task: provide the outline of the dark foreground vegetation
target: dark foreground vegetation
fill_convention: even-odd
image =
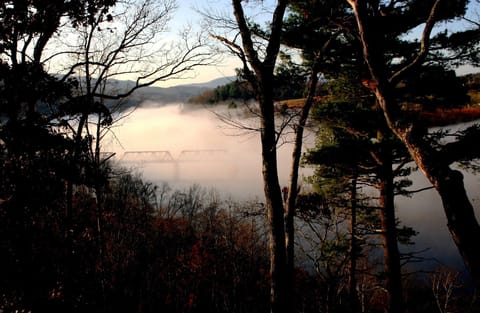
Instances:
[[[1,223],[1,300],[0,307],[2,312],[262,312],[268,311],[268,253],[264,211],[258,202],[235,203],[222,199],[217,193],[195,186],[182,190],[171,190],[167,185],[155,186],[123,169],[105,167],[104,185],[101,194],[86,185],[75,186],[72,207],[71,223],[66,223],[64,197],[66,190],[62,180],[45,176],[52,158],[39,156],[37,164],[22,164],[22,170],[13,175],[11,169],[2,175],[3,191],[7,182],[16,181],[16,190],[0,205]],[[306,235],[303,253],[303,266],[297,268],[295,277],[296,293],[290,297],[302,312],[345,312],[349,305],[348,281],[349,257],[348,228],[338,227],[349,220],[346,211],[317,211],[317,204],[303,196],[300,218]],[[405,299],[410,312],[435,312],[439,304],[455,312],[474,312],[475,295],[455,269],[437,268],[426,274],[413,273],[405,276]],[[374,233],[365,228],[362,238],[367,241],[358,258],[361,303],[365,312],[383,312],[385,297],[381,267]],[[376,220],[365,216],[371,222]]]
[[[66,224],[64,200],[65,186],[60,180],[46,180],[42,169],[25,165],[21,176],[3,175],[2,183],[6,183],[5,179],[16,180],[17,191],[1,205],[1,300],[0,307],[2,312],[241,312],[262,312],[266,310],[267,262],[264,237],[255,216],[249,217],[247,209],[237,204],[221,202],[215,194],[206,192],[194,186],[184,191],[172,191],[166,185],[160,190],[130,173],[110,170],[102,194],[95,193],[87,185],[75,187],[72,208],[71,223]],[[19,180],[24,180],[25,184],[19,184]],[[37,183],[33,177],[40,177]]]

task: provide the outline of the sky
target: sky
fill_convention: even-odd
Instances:
[[[230,12],[230,1],[226,0],[206,0],[202,1],[194,0],[177,0],[178,8],[174,13],[170,26],[171,32],[174,33],[177,29],[181,29],[188,26],[192,26],[196,28],[201,28],[202,18],[201,14],[197,11],[204,10],[210,11],[214,8],[222,8],[218,10],[226,13]],[[214,66],[204,66],[200,67],[186,75],[187,76],[179,80],[169,80],[158,83],[158,86],[163,87],[195,83],[201,83],[208,82],[217,78],[224,77],[235,76],[235,69],[241,65],[235,57],[225,55],[222,62]]]
[[[128,58],[134,61],[136,57],[135,53],[141,53],[141,58],[147,65],[142,64],[137,67],[113,68],[112,72],[121,74],[116,75],[115,79],[135,81],[140,74],[133,72],[145,69],[153,71],[157,65],[168,64],[173,58],[173,54],[169,55],[173,50],[167,48],[180,40],[179,32],[185,28],[191,26],[194,32],[201,32],[208,35],[201,25],[203,17],[197,10],[204,10],[208,12],[221,12],[228,15],[231,10],[231,0],[149,0],[156,6],[172,1],[176,2],[178,8],[171,13],[171,17],[168,23],[168,30],[155,31],[155,39],[143,39],[151,36],[150,31],[155,28],[150,28],[139,36],[140,40],[150,41],[152,45],[145,46],[145,50],[134,50]],[[49,72],[64,74],[70,70],[72,64],[76,63],[76,48],[84,39],[80,31],[73,31],[66,22],[65,27],[61,28],[51,41],[44,54]],[[222,61],[211,66],[203,66],[186,73],[180,78],[176,79],[169,77],[155,84],[155,86],[166,87],[196,83],[205,83],[221,77],[236,76],[235,69],[241,66],[239,60],[235,57],[225,54]],[[106,51],[113,51],[119,44],[125,31],[125,27],[133,20],[136,9],[125,9],[125,6],[118,5],[113,12],[120,17],[110,24],[106,23],[102,35],[97,36],[92,42],[90,51],[92,56],[96,60],[106,58]],[[167,70],[160,73],[164,75],[172,68],[167,66]],[[150,55],[150,51],[155,51],[158,55]],[[67,51],[70,53],[57,53],[60,51]],[[108,30],[114,34],[109,36]],[[130,4],[135,2],[127,2]]]
[[[178,8],[174,14],[170,25],[172,30],[179,29],[187,25],[191,25],[194,27],[201,27],[202,16],[199,12],[206,12],[218,15],[228,15],[232,16],[232,6],[230,0],[177,0]],[[208,82],[217,78],[235,76],[235,69],[241,67],[241,64],[237,57],[229,55],[224,55],[221,63],[215,66],[201,67],[196,70],[186,78],[179,80],[164,81],[158,85],[162,87],[166,87],[181,84],[199,83]],[[252,1],[248,4],[249,12],[256,14],[256,10],[260,11],[262,7],[268,7],[276,2],[272,0],[263,0],[261,7],[257,1]],[[259,15],[255,15],[258,21],[265,17]]]
[[[206,12],[216,14],[225,14],[231,16],[232,8],[230,0],[177,0],[178,5],[178,9],[174,14],[171,25],[172,29],[179,29],[186,25],[191,25],[195,27],[201,27],[202,16],[198,11]],[[160,83],[159,86],[164,87],[181,84],[200,83],[207,82],[220,77],[235,76],[235,68],[242,66],[236,57],[225,55],[223,62],[214,66],[203,67],[199,68],[182,80],[173,80]],[[249,12],[254,14],[256,20],[263,20],[268,21],[270,15],[261,15],[257,13],[261,10],[261,6],[269,8],[276,4],[274,0],[265,0],[263,1],[251,1],[247,4],[250,11]],[[469,8],[468,17],[474,20],[479,20],[480,12],[480,6],[476,0],[472,0]],[[456,72],[462,75],[473,72],[478,72],[478,69],[469,67],[462,67]],[[420,30],[417,35],[420,36]],[[439,27],[445,27],[445,25]],[[448,27],[452,27],[450,24]]]

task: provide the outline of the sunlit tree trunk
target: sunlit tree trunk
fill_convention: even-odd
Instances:
[[[294,250],[295,240],[295,233],[294,222],[296,207],[296,203],[299,190],[298,185],[299,171],[303,142],[304,131],[311,108],[313,104],[318,82],[318,65],[315,61],[310,76],[309,83],[307,89],[307,96],[300,114],[300,118],[297,125],[295,125],[295,134],[294,145],[292,153],[292,160],[289,185],[289,190],[286,203],[285,214],[286,251],[287,291],[291,296],[289,303],[291,312],[293,312],[295,305],[295,299],[293,298],[295,286],[295,254]]]
[[[278,178],[276,148],[275,128],[273,122],[273,100],[262,99],[260,103],[262,113],[261,124],[262,130],[261,134],[262,152],[262,170],[264,185],[264,191],[266,200],[267,216],[267,220],[269,227],[270,239],[269,243],[270,255],[271,295],[271,313],[285,312],[288,304],[286,290],[287,279],[286,272],[286,252],[284,222],[284,209],[283,200]]]
[[[272,313],[289,312],[287,288],[285,231],[284,220],[284,203],[278,177],[277,160],[277,139],[275,123],[273,95],[274,85],[274,70],[280,47],[280,37],[284,14],[288,1],[282,0],[278,1],[272,17],[271,32],[267,45],[264,59],[261,61],[253,43],[252,35],[245,17],[241,0],[232,0],[235,18],[242,38],[242,43],[246,56],[244,63],[245,75],[255,90],[260,110],[261,144],[262,148],[262,168],[269,234],[271,288],[270,301]]]
[[[392,95],[392,90],[399,77],[404,73],[420,66],[424,61],[429,49],[429,38],[436,20],[436,13],[440,0],[436,0],[432,6],[430,15],[425,22],[418,55],[411,62],[390,77],[386,74],[387,66],[382,60],[380,51],[375,51],[382,47],[375,46],[375,39],[374,34],[379,30],[369,29],[367,19],[368,15],[365,2],[357,0],[347,0],[354,12],[358,27],[359,35],[363,48],[364,58],[368,66],[372,80],[371,88],[375,95],[390,128],[406,146],[416,164],[430,181],[441,197],[449,231],[465,263],[469,269],[477,286],[480,286],[480,249],[478,249],[478,238],[480,238],[480,226],[475,216],[473,206],[467,195],[462,175],[459,171],[452,169],[449,165],[454,161],[445,156],[445,151],[439,151],[432,147],[425,137],[425,130],[413,122],[406,119],[400,114],[400,110]]]

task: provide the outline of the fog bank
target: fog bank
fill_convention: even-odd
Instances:
[[[158,107],[140,108],[123,120],[114,129],[115,136],[110,136],[104,143],[104,150],[116,152],[120,163],[125,155],[130,156],[121,163],[142,172],[146,179],[159,184],[166,182],[174,188],[184,188],[196,183],[206,188],[214,188],[223,196],[240,200],[263,199],[263,193],[260,139],[258,132],[247,132],[226,125],[214,112],[223,114],[227,113],[233,116],[243,116],[239,109],[229,109],[225,106],[193,109],[177,104]],[[436,260],[429,261],[431,265],[447,264],[462,269],[463,263],[449,234],[440,198],[434,189],[415,194],[412,198],[396,197],[397,215],[403,224],[414,228],[420,234],[413,240],[417,243],[408,249],[417,251],[425,249],[431,249],[424,256],[435,256]],[[287,143],[280,146],[278,150],[279,176],[281,185],[286,187],[289,174],[292,145]],[[470,196],[476,208],[478,216],[480,179],[474,175],[465,173],[465,178]],[[420,189],[430,185],[421,172],[412,174],[414,184],[411,189]],[[243,118],[237,120],[248,123],[249,127],[255,128],[257,122],[253,119]],[[315,136],[311,135],[306,140],[307,146],[312,146]],[[301,173],[308,176],[312,171],[308,169],[302,169]]]

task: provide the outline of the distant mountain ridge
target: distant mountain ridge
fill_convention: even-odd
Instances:
[[[135,91],[126,101],[126,106],[138,106],[148,102],[150,107],[152,103],[162,105],[172,103],[181,103],[186,102],[191,98],[196,96],[206,91],[228,83],[236,79],[233,75],[232,77],[222,77],[203,83],[199,83],[180,85],[169,87],[159,87],[153,86],[141,88]],[[120,90],[130,88],[136,84],[132,81],[115,81],[111,83],[111,88]]]

